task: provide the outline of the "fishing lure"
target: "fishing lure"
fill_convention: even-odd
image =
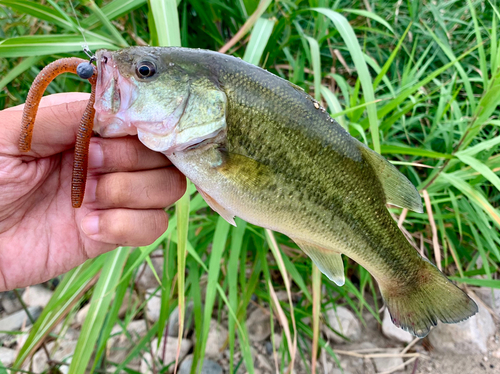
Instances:
[[[95,111],[94,107],[97,76],[97,68],[91,63],[96,59],[91,56],[90,61],[80,58],[73,57],[59,59],[51,63],[41,70],[35,79],[29,91],[23,111],[21,129],[21,133],[18,146],[20,151],[25,152],[30,152],[36,114],[42,97],[49,84],[59,75],[68,72],[77,74],[83,79],[87,79],[91,85],[91,95],[79,125],[76,139],[72,178],[71,193],[72,206],[78,209],[81,205],[83,200],[86,182],[88,163],[88,153],[90,141],[92,134]]]

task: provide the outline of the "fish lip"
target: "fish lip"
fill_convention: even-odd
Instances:
[[[95,112],[94,130],[102,136],[114,137],[128,135],[137,135],[137,129],[133,126],[127,113],[128,109],[134,104],[137,96],[134,90],[135,86],[131,78],[126,78],[121,74],[113,57],[113,51],[99,50],[96,54],[97,69],[98,73],[95,92],[96,97],[94,106]]]

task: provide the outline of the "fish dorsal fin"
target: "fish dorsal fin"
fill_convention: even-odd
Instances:
[[[295,243],[300,247],[303,252],[307,254],[320,270],[324,274],[332,281],[339,286],[343,286],[345,282],[344,268],[341,254],[330,250],[326,249],[295,239],[294,238]]]
[[[212,209],[216,212],[227,221],[227,222],[236,227],[236,224],[234,219],[234,215],[227,210],[223,207],[210,196],[202,190],[197,186],[196,187],[198,191],[203,197],[206,202],[210,207]]]
[[[396,167],[386,160],[384,157],[368,148],[364,144],[360,143],[361,144],[360,148],[365,158],[373,168],[378,176],[383,188],[386,198],[386,202],[396,206],[408,209],[419,213],[423,213],[423,208],[421,198],[418,192],[414,186],[402,173],[398,171]]]

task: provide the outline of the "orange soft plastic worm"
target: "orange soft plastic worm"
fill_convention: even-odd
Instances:
[[[59,75],[66,72],[76,73],[78,65],[82,63],[89,63],[88,60],[73,57],[59,59],[49,64],[38,74],[29,91],[23,112],[21,132],[19,143],[19,150],[23,152],[28,152],[31,148],[32,137],[35,119],[39,104],[45,90],[52,80]],[[88,161],[88,155],[89,145],[93,127],[93,121],[95,113],[94,105],[95,97],[95,90],[97,75],[97,68],[93,66],[94,74],[88,79],[92,86],[90,98],[81,120],[76,139],[71,191],[71,198],[73,207],[78,209],[81,205],[83,200],[86,182]]]

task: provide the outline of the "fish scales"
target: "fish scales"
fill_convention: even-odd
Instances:
[[[233,64],[230,69],[221,64],[220,82],[228,97],[227,132],[227,151],[248,157],[269,167],[273,173],[283,176],[283,183],[296,193],[300,206],[298,210],[288,208],[292,199],[282,193],[283,186],[269,186],[256,192],[275,199],[273,209],[267,209],[263,214],[273,214],[275,220],[284,221],[291,215],[308,227],[315,227],[315,237],[323,238],[322,245],[328,247],[332,245],[332,234],[338,237],[336,249],[352,258],[371,271],[370,263],[388,264],[384,269],[376,269],[405,279],[415,268],[412,260],[417,258],[416,253],[399,230],[385,207],[385,197],[375,172],[362,156],[357,141],[351,137],[335,122],[330,121],[331,117],[314,106],[315,101],[288,82],[257,68],[250,72],[247,65]],[[373,208],[376,203],[377,212],[366,210],[367,204]],[[331,224],[341,220],[341,227]],[[297,232],[285,232],[291,236],[296,236]],[[400,251],[391,251],[390,248],[400,248]],[[405,257],[399,252],[409,252]],[[370,247],[373,251],[366,251],[365,247]],[[340,170],[331,174],[330,170]],[[276,211],[276,204],[281,208]]]
[[[141,141],[151,149],[164,153],[181,172],[191,179],[208,204],[229,222],[234,224],[234,216],[290,236],[330,279],[340,285],[345,282],[341,254],[347,255],[367,269],[377,281],[394,323],[417,336],[425,336],[437,321],[452,323],[466,319],[477,312],[477,305],[409,244],[386,208],[387,202],[422,213],[421,198],[412,184],[393,165],[352,137],[311,97],[298,87],[264,70],[236,58],[209,51],[175,48],[135,47],[119,51],[97,51],[99,79],[96,90],[96,130],[103,136],[120,136],[137,133]]]

